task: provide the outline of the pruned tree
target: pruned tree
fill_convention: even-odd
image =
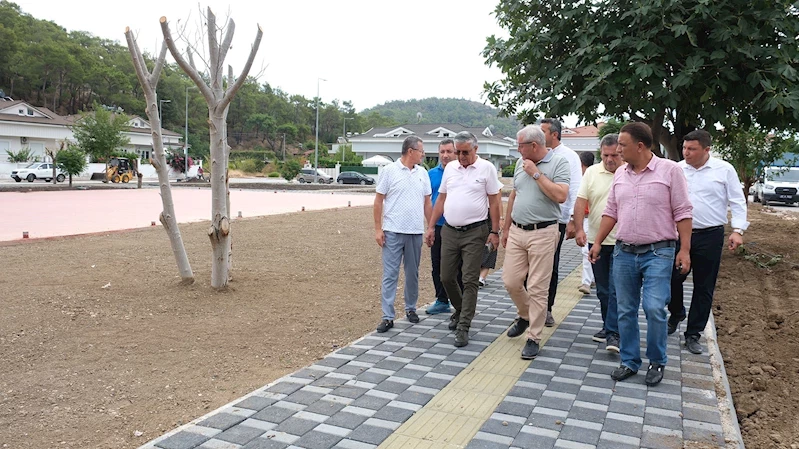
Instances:
[[[125,28],[125,34],[136,74],[144,92],[146,104],[146,113],[150,122],[153,145],[155,156],[152,160],[152,164],[155,168],[158,176],[163,208],[159,218],[168,236],[183,284],[190,284],[194,282],[193,272],[188,258],[177,221],[168,175],[169,170],[163,146],[162,129],[158,106],[158,100],[156,89],[165,60],[167,49],[166,44],[162,44],[161,50],[158,58],[155,62],[152,72],[148,71],[145,61],[135,38],[129,28]]]
[[[51,158],[52,164],[52,183],[56,185],[58,181],[57,176],[57,157],[60,151],[65,148],[65,142],[61,141],[58,147],[46,147],[45,150],[46,155]]]
[[[235,30],[235,23],[231,18],[223,28],[217,28],[216,18],[209,6],[205,19],[207,28],[208,50],[207,66],[210,83],[206,83],[195,64],[191,47],[187,48],[186,57],[181,54],[172,35],[166,17],[161,17],[160,23],[165,43],[176,62],[195,84],[205,99],[209,109],[209,121],[212,205],[212,220],[208,232],[212,248],[212,264],[211,285],[215,288],[225,288],[230,280],[232,261],[232,249],[229,192],[228,165],[230,147],[227,140],[227,116],[230,103],[236,93],[245,82],[260,44],[263,33],[260,25],[247,60],[238,78],[234,80],[232,67],[228,66],[228,78],[226,87],[223,66],[227,53],[230,48]]]

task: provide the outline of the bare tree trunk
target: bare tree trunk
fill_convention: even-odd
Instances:
[[[168,169],[163,146],[162,130],[158,108],[156,89],[164,63],[167,49],[166,44],[162,45],[161,51],[152,73],[148,72],[144,59],[129,28],[125,32],[126,37],[136,73],[144,92],[147,106],[146,112],[151,124],[152,137],[155,156],[151,161],[158,175],[163,207],[159,219],[168,235],[183,284],[190,284],[194,282],[194,276],[190,265],[177,221],[168,176]]]
[[[208,71],[210,79],[210,85],[205,82],[195,66],[191,49],[187,50],[187,60],[178,50],[168,25],[166,17],[161,17],[160,22],[165,42],[177,64],[190,77],[204,97],[208,106],[209,118],[212,206],[211,225],[207,232],[212,246],[212,263],[211,286],[218,289],[226,287],[231,277],[232,249],[230,230],[231,221],[230,215],[228,168],[229,149],[227,127],[227,115],[230,102],[246,79],[259,46],[263,33],[259,25],[247,62],[238,79],[234,84],[231,67],[227,89],[224,88],[223,65],[235,31],[235,24],[231,19],[225,28],[221,44],[218,40],[216,18],[209,7],[206,18],[208,45]]]

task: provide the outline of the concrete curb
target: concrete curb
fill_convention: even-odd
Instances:
[[[712,312],[704,331],[709,354],[714,379],[716,386],[720,414],[724,433],[725,447],[732,449],[745,449],[739,424],[737,419],[737,415],[733,401],[728,378],[718,343],[714,316]],[[723,390],[720,388],[723,384]]]

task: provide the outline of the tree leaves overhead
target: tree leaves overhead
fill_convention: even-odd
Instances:
[[[616,116],[647,122],[673,157],[678,157],[682,136],[693,129],[727,123],[733,115],[744,125],[757,123],[768,128],[785,128],[799,125],[799,87],[796,67],[799,62],[799,13],[791,1],[765,0],[761,1],[735,0],[716,2],[705,0],[661,0],[643,1],[619,0],[560,2],[501,0],[495,11],[499,25],[509,31],[511,38],[489,37],[483,53],[487,63],[499,67],[505,75],[505,80],[486,84],[485,88],[489,101],[509,114],[517,113],[524,121],[532,121],[539,112],[555,117],[576,113],[581,120],[593,121],[600,116]]]

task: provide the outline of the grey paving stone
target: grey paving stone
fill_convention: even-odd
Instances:
[[[619,420],[617,419],[606,418],[603,427],[603,431],[640,438],[642,437],[643,423],[641,422],[637,422],[632,419]]]
[[[651,394],[647,395],[646,403],[646,407],[654,407],[662,409],[678,411],[682,410],[682,402],[678,395],[674,398],[670,398],[655,396]]]
[[[235,426],[219,434],[214,436],[214,438],[220,440],[241,445],[247,444],[247,443],[265,433],[265,431],[257,428],[246,426]]]
[[[389,377],[389,376],[372,372],[363,372],[357,375],[355,379],[360,382],[366,382],[375,384],[379,384]]]
[[[412,347],[426,349],[433,347],[436,343],[434,342],[415,339],[407,344],[407,346]],[[450,337],[453,338],[455,337]]]
[[[614,397],[611,401],[609,405],[608,410],[610,412],[629,415],[639,417],[643,417],[645,413],[645,405],[641,404],[635,404],[621,401]]]
[[[265,390],[273,393],[279,393],[289,395],[293,393],[303,387],[302,384],[287,382],[280,382]]]
[[[415,387],[416,386],[435,389],[440,390],[447,386],[451,382],[450,380],[433,378],[426,375],[414,383]]]
[[[376,390],[399,394],[405,391],[410,385],[404,383],[396,382],[390,380],[386,380],[378,384],[374,389]]]
[[[292,435],[301,436],[320,424],[319,422],[295,417],[290,417],[278,425],[274,430],[276,432],[284,432]]]
[[[559,437],[559,440],[566,440],[586,444],[594,445],[599,441],[600,431],[576,426],[569,425],[568,423],[562,427]]]
[[[258,411],[263,409],[273,404],[278,401],[275,399],[262,397],[260,396],[251,396],[235,404],[235,407],[244,408]]]
[[[472,439],[466,447],[466,449],[507,449],[509,445],[491,441],[479,439]]]
[[[573,404],[574,400],[567,399],[558,397],[549,397],[542,395],[538,400],[537,407],[543,407],[553,409],[560,410],[568,412],[571,408]]]
[[[181,431],[163,440],[155,445],[156,447],[166,449],[190,449],[198,446],[209,439],[209,437],[185,431]]]
[[[337,377],[326,376],[316,380],[309,385],[317,387],[326,388],[335,388],[347,382],[348,379]]]
[[[543,393],[543,390],[525,387],[517,386],[511,388],[510,392],[508,394],[512,396],[521,397],[529,399],[533,399],[537,400],[541,398]]]
[[[592,408],[583,407],[578,405],[574,405],[568,412],[568,418],[572,419],[576,419],[586,421],[600,423],[605,419],[606,413],[605,411]]]
[[[409,369],[407,368],[402,368],[395,373],[395,376],[400,377],[417,380],[423,377],[426,373],[425,371]],[[436,367],[432,369],[435,370],[445,365],[440,364]]]
[[[347,412],[342,411],[336,414],[329,419],[325,421],[325,425],[326,424],[333,426],[341,427],[349,429],[355,429],[368,419],[368,417]]]
[[[330,367],[337,368],[345,364],[349,361],[346,359],[331,357],[327,357],[321,360],[320,360],[315,363],[317,365]]]
[[[362,348],[358,348],[350,346],[348,346],[338,350],[337,353],[344,355],[358,356],[366,351],[366,349]]]
[[[311,405],[303,410],[307,412],[331,416],[338,412],[347,405],[343,403],[325,400],[320,400]]]
[[[586,371],[582,371],[571,369],[565,368],[562,364],[556,371],[555,377],[562,377],[572,379],[581,380],[585,377]]]
[[[328,449],[334,447],[338,442],[342,440],[342,437],[317,431],[310,431],[304,435],[292,445],[300,448],[309,449]]]
[[[606,440],[600,439],[597,445],[596,444],[596,449],[639,449],[640,445],[631,445],[625,444],[615,441]]]
[[[292,377],[306,379],[317,379],[327,374],[327,371],[322,370],[318,369],[314,369],[313,365],[309,366],[311,367],[304,368],[291,375]]]
[[[350,365],[345,365],[335,370],[336,373],[354,375],[358,375],[364,372],[367,368]]]
[[[504,400],[504,401],[499,404],[495,410],[495,412],[500,413],[523,417],[528,417],[532,412],[535,406],[535,403],[531,404],[528,404]]]
[[[278,424],[282,422],[288,418],[296,413],[296,410],[293,410],[281,407],[274,406],[270,406],[251,416],[250,418],[273,423]]]
[[[425,366],[431,368],[436,366],[442,362],[442,360],[433,358],[425,357],[419,357],[413,360],[413,364],[421,366]],[[453,359],[453,357],[460,357],[456,355],[452,355],[446,360],[457,361],[461,360]]]
[[[388,344],[384,342],[384,343],[376,346],[371,350],[375,351],[391,353],[393,354],[403,346],[399,346],[394,344]],[[398,336],[391,338],[391,343],[395,343]]]
[[[720,425],[721,423],[720,414],[717,409],[711,410],[687,406],[683,406],[682,410],[684,419],[703,422]]]
[[[520,376],[519,380],[523,381],[536,383],[547,384],[553,379],[554,374],[532,373],[526,371]]]
[[[367,443],[378,445],[382,443],[394,430],[368,425],[362,425],[353,430],[353,432],[347,437],[350,439]]]
[[[384,369],[393,371],[397,371],[404,367],[407,364],[399,361],[389,360],[382,360],[374,364],[374,368]]]
[[[547,429],[551,430],[560,431],[567,418],[534,412],[528,417],[528,424],[530,424],[534,427]]]
[[[360,397],[368,390],[364,388],[357,387],[349,385],[342,385],[334,390],[331,394],[348,398],[355,399]]]
[[[352,406],[365,408],[374,410],[378,410],[387,405],[392,399],[388,399],[364,394],[350,404]]]
[[[428,403],[433,397],[433,395],[418,392],[410,391],[405,391],[396,398],[397,401],[406,402],[419,405],[424,405]]]
[[[227,413],[217,413],[198,423],[198,425],[223,430],[227,429],[237,424],[246,419],[246,417]]]
[[[724,438],[722,432],[709,431],[686,426],[683,429],[683,437],[685,442],[705,443],[717,446],[724,447]]]
[[[682,436],[672,435],[667,435],[651,432],[644,432],[641,439],[641,446],[653,449],[682,449],[684,442]]]
[[[415,413],[414,411],[391,406],[387,406],[380,409],[373,416],[373,418],[402,423],[408,420]]]
[[[284,401],[293,403],[297,404],[310,405],[318,401],[325,396],[324,394],[307,391],[300,390],[291,394],[284,399]]]
[[[483,425],[480,430],[482,432],[510,437],[512,438],[516,436],[522,428],[522,424],[505,420],[492,419],[488,419]]]
[[[521,432],[514,440],[513,445],[516,446],[527,449],[553,449],[556,442],[556,438],[547,437]]]
[[[644,416],[644,424],[650,426],[660,427],[675,430],[682,430],[682,419],[678,417],[673,416],[669,416],[657,414],[646,412]]]
[[[613,389],[615,385],[615,381],[612,380],[609,375],[600,375],[597,377],[591,376],[587,374],[583,380],[582,385],[600,388],[606,388]]]
[[[591,358],[578,357],[572,356],[567,355],[567,356],[563,358],[563,363],[576,366],[590,367],[592,360]]]

